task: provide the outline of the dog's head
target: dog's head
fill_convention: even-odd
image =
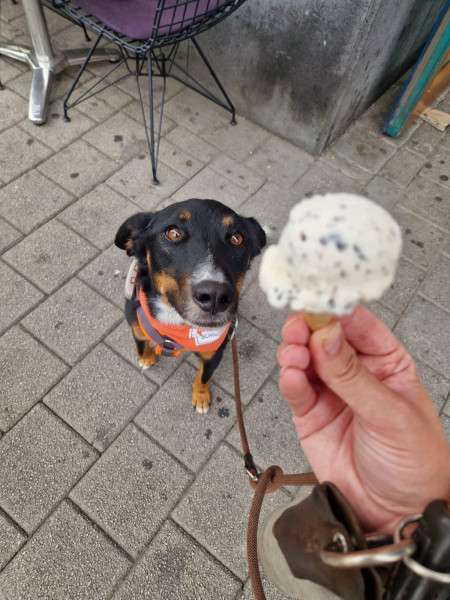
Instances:
[[[153,316],[163,322],[175,324],[189,323],[200,328],[213,328],[222,326],[233,320],[237,310],[238,300],[244,277],[252,259],[259,254],[266,242],[265,233],[255,219],[240,216],[231,209],[216,201],[192,199],[171,205],[160,211],[152,213],[139,213],[129,218],[118,230],[115,241],[117,246],[138,259],[140,268],[140,282],[146,295]]]

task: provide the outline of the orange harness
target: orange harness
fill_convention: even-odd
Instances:
[[[135,304],[138,321],[145,336],[156,345],[156,354],[160,354],[168,356],[177,356],[184,350],[188,350],[196,352],[216,351],[227,337],[231,324],[228,324],[220,329],[208,330],[201,330],[189,325],[182,325],[178,326],[161,323],[152,316],[149,309],[145,294],[140,286],[136,284],[135,293]]]

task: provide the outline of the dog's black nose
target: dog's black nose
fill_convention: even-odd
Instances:
[[[209,280],[205,280],[195,285],[192,290],[193,298],[196,304],[204,311],[211,314],[216,314],[225,310],[231,305],[235,298],[235,292],[233,287],[228,283],[218,282]]]

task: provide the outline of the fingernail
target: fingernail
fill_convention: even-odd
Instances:
[[[342,329],[339,321],[337,321],[327,334],[322,341],[322,345],[323,349],[326,354],[331,356],[337,353],[341,345],[342,337]]]

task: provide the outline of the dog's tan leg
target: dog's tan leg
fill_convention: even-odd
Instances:
[[[157,356],[154,349],[150,346],[149,342],[142,332],[140,328],[139,324],[133,324],[132,329],[136,344],[136,353],[139,359],[139,363],[143,370],[145,370],[157,362]]]
[[[205,382],[205,361],[209,360],[214,356],[215,352],[207,352],[199,354],[199,371],[193,385],[191,402],[195,407],[196,411],[204,415],[209,409],[211,398],[209,387],[209,378]]]

